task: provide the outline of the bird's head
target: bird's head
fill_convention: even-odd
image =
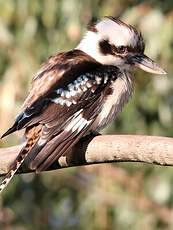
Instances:
[[[88,30],[86,34],[77,47],[77,48],[83,51],[95,59],[99,62],[104,65],[112,65],[116,66],[122,70],[129,70],[133,67],[136,67],[150,73],[157,74],[166,74],[166,72],[156,63],[144,54],[145,44],[142,36],[135,28],[130,25],[128,25],[118,19],[111,17],[107,17],[102,20],[96,24],[91,26],[88,26]]]

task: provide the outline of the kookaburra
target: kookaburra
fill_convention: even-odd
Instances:
[[[81,137],[93,132],[99,131],[116,118],[129,98],[133,91],[133,86],[134,78],[133,71],[134,67],[138,68],[153,74],[167,74],[164,70],[152,60],[144,54],[145,44],[141,34],[133,27],[113,17],[106,17],[96,24],[89,27],[84,37],[76,48],[70,51],[56,54],[50,57],[43,63],[33,79],[31,89],[28,96],[25,101],[21,112],[17,117],[13,125],[2,137],[21,129],[25,129],[25,135],[27,140],[26,145],[20,152],[17,158],[0,186],[0,192],[7,185],[28,154],[32,156],[30,164],[30,168],[39,172],[46,169],[62,155],[65,155],[69,149],[77,143]]]

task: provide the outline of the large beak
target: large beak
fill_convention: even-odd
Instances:
[[[145,55],[143,54],[139,54],[141,55],[132,56],[128,58],[129,63],[140,69],[141,69],[146,72],[154,74],[158,74],[160,75],[167,74],[167,72],[163,69],[155,62],[151,59]]]

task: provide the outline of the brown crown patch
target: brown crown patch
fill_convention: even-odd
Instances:
[[[87,28],[87,30],[92,32],[97,33],[98,32],[95,24],[91,24],[93,25],[88,25]]]

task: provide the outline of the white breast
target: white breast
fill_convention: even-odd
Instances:
[[[109,123],[117,117],[117,116],[121,111],[125,103],[127,103],[129,98],[133,91],[133,80],[134,78],[132,74],[127,72],[123,74],[122,75],[122,76],[116,79],[115,82],[112,83],[112,87],[113,91],[111,95],[107,96],[102,110],[93,124],[92,130],[99,131],[101,130]]]

